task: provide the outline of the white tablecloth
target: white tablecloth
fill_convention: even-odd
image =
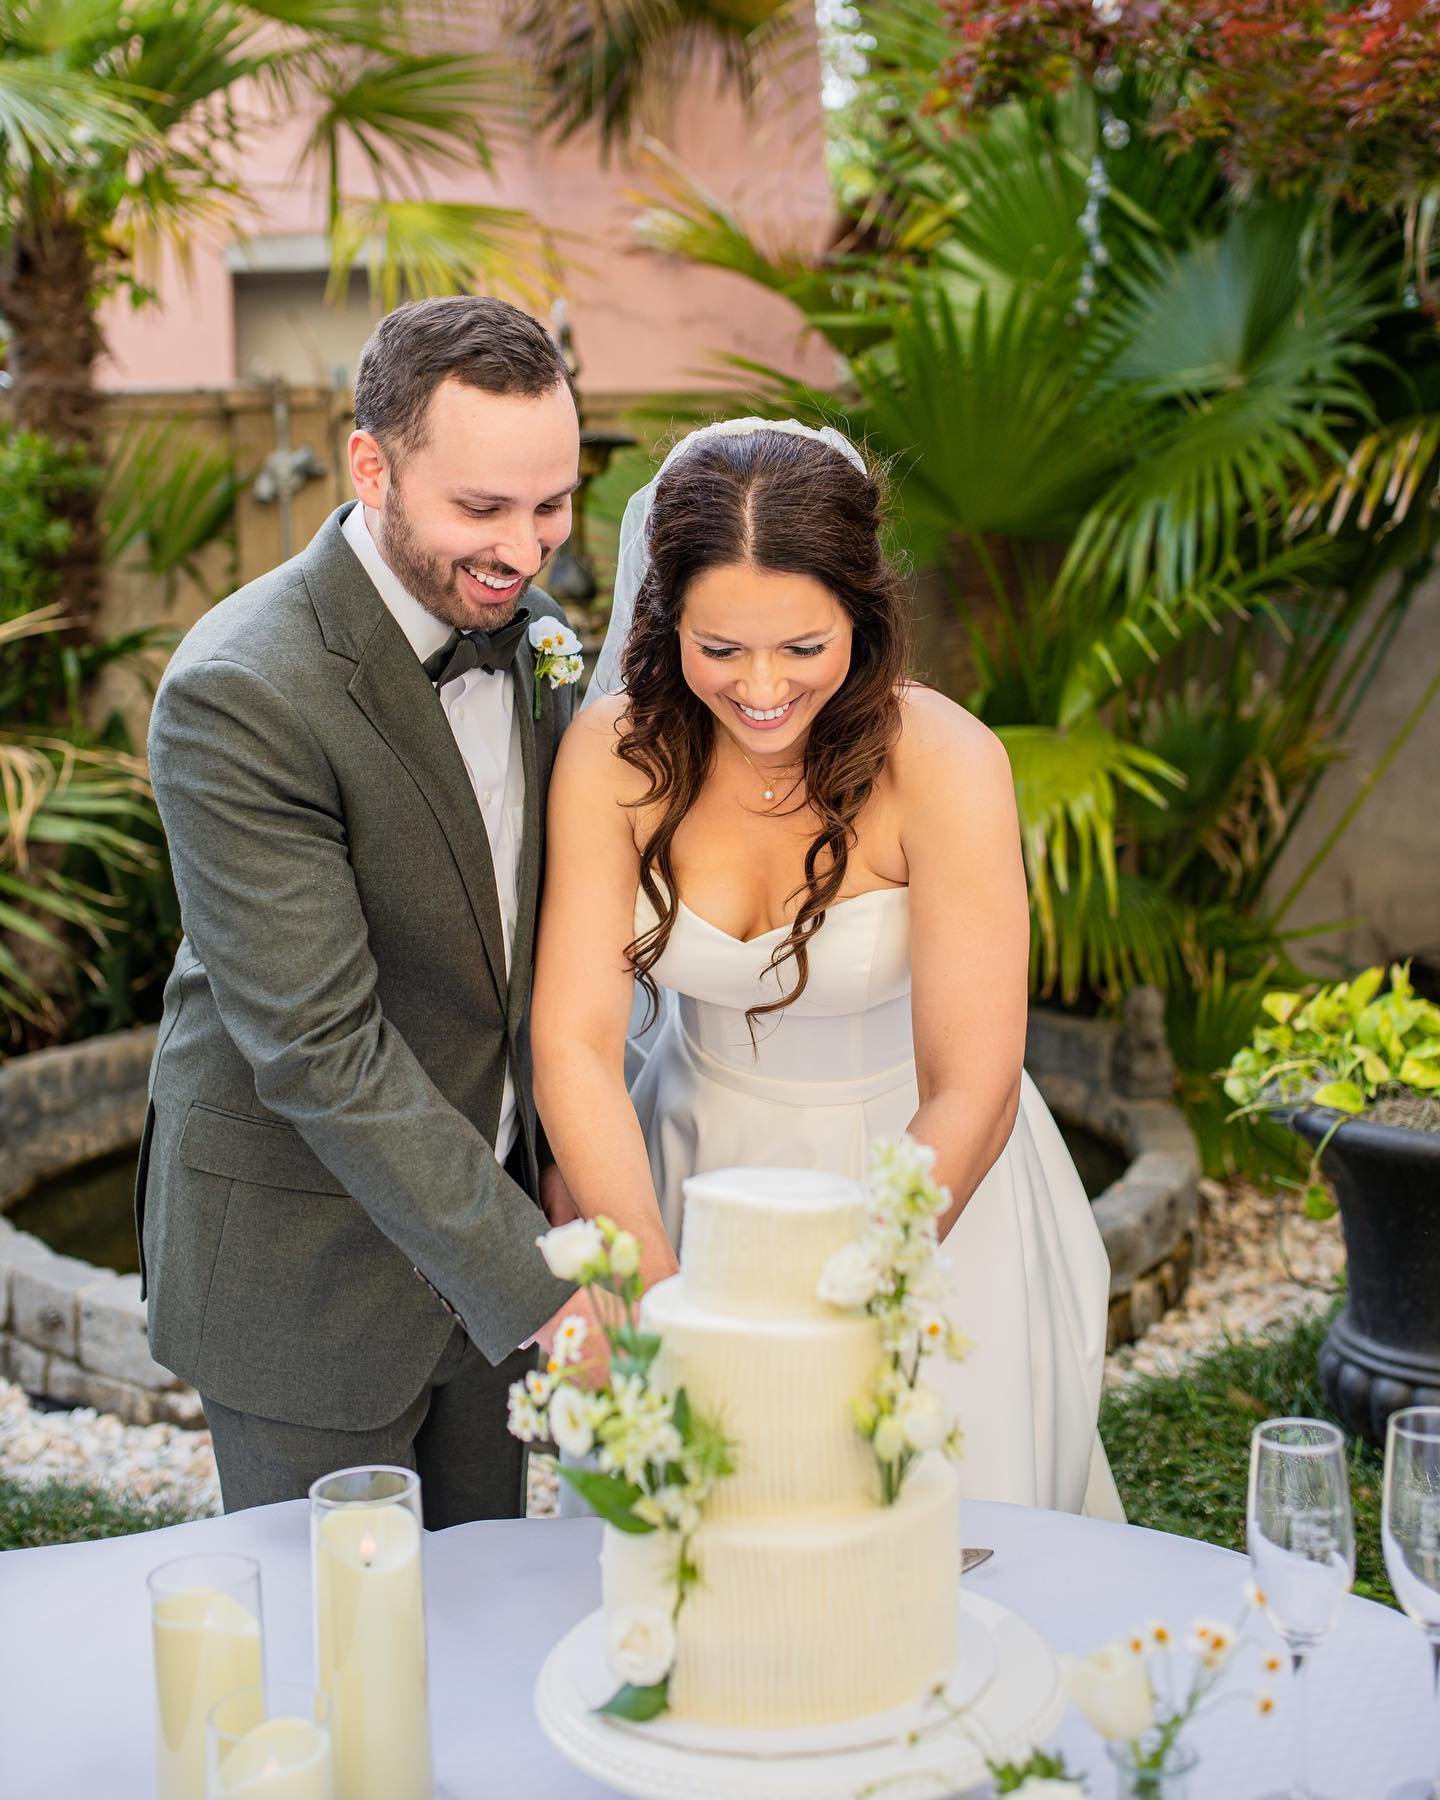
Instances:
[[[133,1537],[0,1555],[0,1796],[16,1800],[152,1800],[152,1682],[146,1573],[178,1555],[226,1550],[253,1554],[261,1563],[268,1678],[310,1679],[307,1505],[294,1502]],[[610,1791],[584,1777],[553,1752],[534,1721],[530,1692],[546,1652],[566,1629],[599,1603],[596,1520],[476,1523],[429,1536],[425,1553],[437,1776],[448,1800],[594,1800]],[[963,1508],[964,1541],[995,1547],[996,1556],[967,1580],[1035,1625],[1058,1651],[1083,1651],[1157,1615],[1182,1629],[1200,1612],[1227,1620],[1238,1608],[1246,1560],[1187,1539],[1058,1514],[972,1502]],[[1415,1627],[1381,1606],[1352,1598],[1313,1667],[1312,1743],[1316,1784],[1334,1800],[1378,1800],[1401,1779],[1427,1772],[1434,1738],[1427,1648]],[[1263,1721],[1237,1700],[1197,1727],[1199,1800],[1242,1800],[1283,1784],[1289,1746],[1284,1675],[1276,1678],[1278,1713]],[[1076,1769],[1093,1771],[1092,1800],[1108,1800],[1114,1784],[1096,1740],[1072,1713],[1057,1738]]]

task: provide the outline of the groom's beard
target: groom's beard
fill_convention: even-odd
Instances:
[[[525,600],[530,584],[528,579],[511,601],[488,608],[482,620],[461,596],[457,566],[425,552],[406,512],[397,482],[392,478],[383,510],[379,514],[379,548],[384,559],[405,588],[420,605],[447,626],[463,630],[479,628],[494,630],[508,623]],[[513,576],[517,570],[489,565],[482,558],[469,565],[482,573]]]

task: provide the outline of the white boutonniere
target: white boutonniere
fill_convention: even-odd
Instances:
[[[548,679],[551,688],[573,684],[579,680],[583,670],[580,640],[567,624],[551,615],[532,621],[528,629],[528,640],[535,653],[534,684],[534,719],[540,720],[542,682]]]

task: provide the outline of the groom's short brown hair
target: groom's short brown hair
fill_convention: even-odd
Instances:
[[[573,380],[557,345],[540,322],[507,302],[488,296],[454,296],[417,301],[397,308],[379,321],[361,352],[355,386],[355,427],[370,433],[391,455],[423,446],[428,405],[436,388],[448,378],[492,394],[539,398],[563,381],[574,395]]]

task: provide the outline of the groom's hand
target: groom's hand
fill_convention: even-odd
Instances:
[[[551,1164],[542,1171],[540,1177],[540,1197],[542,1208],[551,1227],[555,1228],[572,1222],[581,1217],[556,1164]]]

